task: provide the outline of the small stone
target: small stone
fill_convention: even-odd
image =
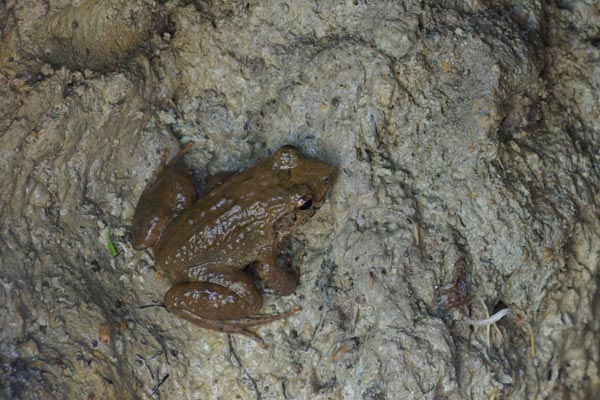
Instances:
[[[26,87],[26,80],[22,78],[16,78],[11,81],[11,87],[15,90],[22,93],[25,89]]]
[[[52,76],[54,73],[54,71],[51,65],[49,64],[44,64],[40,70],[40,71],[45,77]]]
[[[28,341],[21,343],[18,348],[19,353],[22,358],[33,358],[37,357],[39,353],[39,349],[36,343],[32,340],[28,340]]]
[[[77,71],[73,72],[71,77],[72,81],[73,82],[78,83],[82,82],[84,77],[82,73],[80,71]]]

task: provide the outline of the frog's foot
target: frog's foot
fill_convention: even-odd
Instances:
[[[192,141],[190,141],[182,146],[171,162],[172,163],[179,161],[184,155],[188,153],[191,148],[196,145],[196,143]]]
[[[246,328],[266,324],[289,316],[298,312],[299,307],[285,313],[273,315],[256,315],[262,307],[262,298],[251,278],[239,270],[223,265],[214,265],[212,266],[203,266],[196,271],[192,268],[188,273],[197,281],[182,283],[171,288],[165,295],[165,304],[168,310],[185,319],[201,327],[227,333],[238,333],[252,338],[264,347],[265,343],[259,335]]]
[[[280,314],[266,315],[259,315],[251,317],[233,319],[229,320],[214,320],[201,317],[186,309],[167,307],[172,311],[179,316],[203,328],[231,334],[241,334],[257,342],[262,348],[267,349],[268,345],[259,334],[251,330],[247,329],[247,327],[266,324],[277,320],[286,318],[301,311],[301,307],[298,306],[291,310]]]
[[[188,142],[180,148],[180,149],[177,153],[168,164],[167,161],[169,150],[167,149],[162,150],[161,155],[161,162],[155,176],[159,176],[167,166],[173,165],[179,161],[185,154],[189,152],[190,148],[194,146],[196,142]]]

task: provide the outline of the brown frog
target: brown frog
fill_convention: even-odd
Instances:
[[[198,200],[191,177],[185,171],[180,161],[184,148],[173,162],[165,166],[164,160],[156,181],[145,189],[138,203],[133,220],[133,245],[137,250],[152,246],[156,265],[174,284],[165,295],[165,305],[172,312],[202,327],[222,332],[243,334],[266,346],[261,337],[247,328],[265,324],[299,312],[300,307],[278,315],[256,315],[262,307],[262,297],[245,268],[256,263],[256,271],[266,287],[284,295],[292,294],[298,284],[297,277],[279,266],[277,260],[280,243],[289,233],[309,219],[323,202],[336,175],[335,168],[323,162],[303,157],[295,147],[287,145],[280,148],[270,157],[237,174],[214,176],[211,190]]]

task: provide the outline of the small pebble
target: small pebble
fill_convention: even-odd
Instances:
[[[39,350],[37,344],[32,340],[28,340],[28,341],[21,343],[18,348],[19,353],[22,358],[34,358],[38,356],[39,352]]]
[[[40,71],[45,77],[52,76],[54,73],[54,71],[51,65],[49,64],[45,64],[40,70]]]
[[[79,83],[83,81],[83,74],[79,71],[74,71],[71,76],[72,82]]]

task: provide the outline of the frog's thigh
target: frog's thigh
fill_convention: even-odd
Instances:
[[[262,308],[262,298],[250,277],[239,270],[223,265],[199,267],[197,272],[189,271],[195,281],[183,283],[172,287],[165,295],[165,303],[168,309],[185,318],[191,320],[188,316],[190,313],[205,320],[233,321],[237,318],[247,317],[257,313]]]
[[[282,295],[289,295],[294,292],[298,284],[298,277],[293,273],[282,269],[277,260],[277,253],[278,249],[275,247],[265,247],[262,251],[258,261],[259,263],[257,270],[260,277],[264,282],[265,286],[276,291]]]

